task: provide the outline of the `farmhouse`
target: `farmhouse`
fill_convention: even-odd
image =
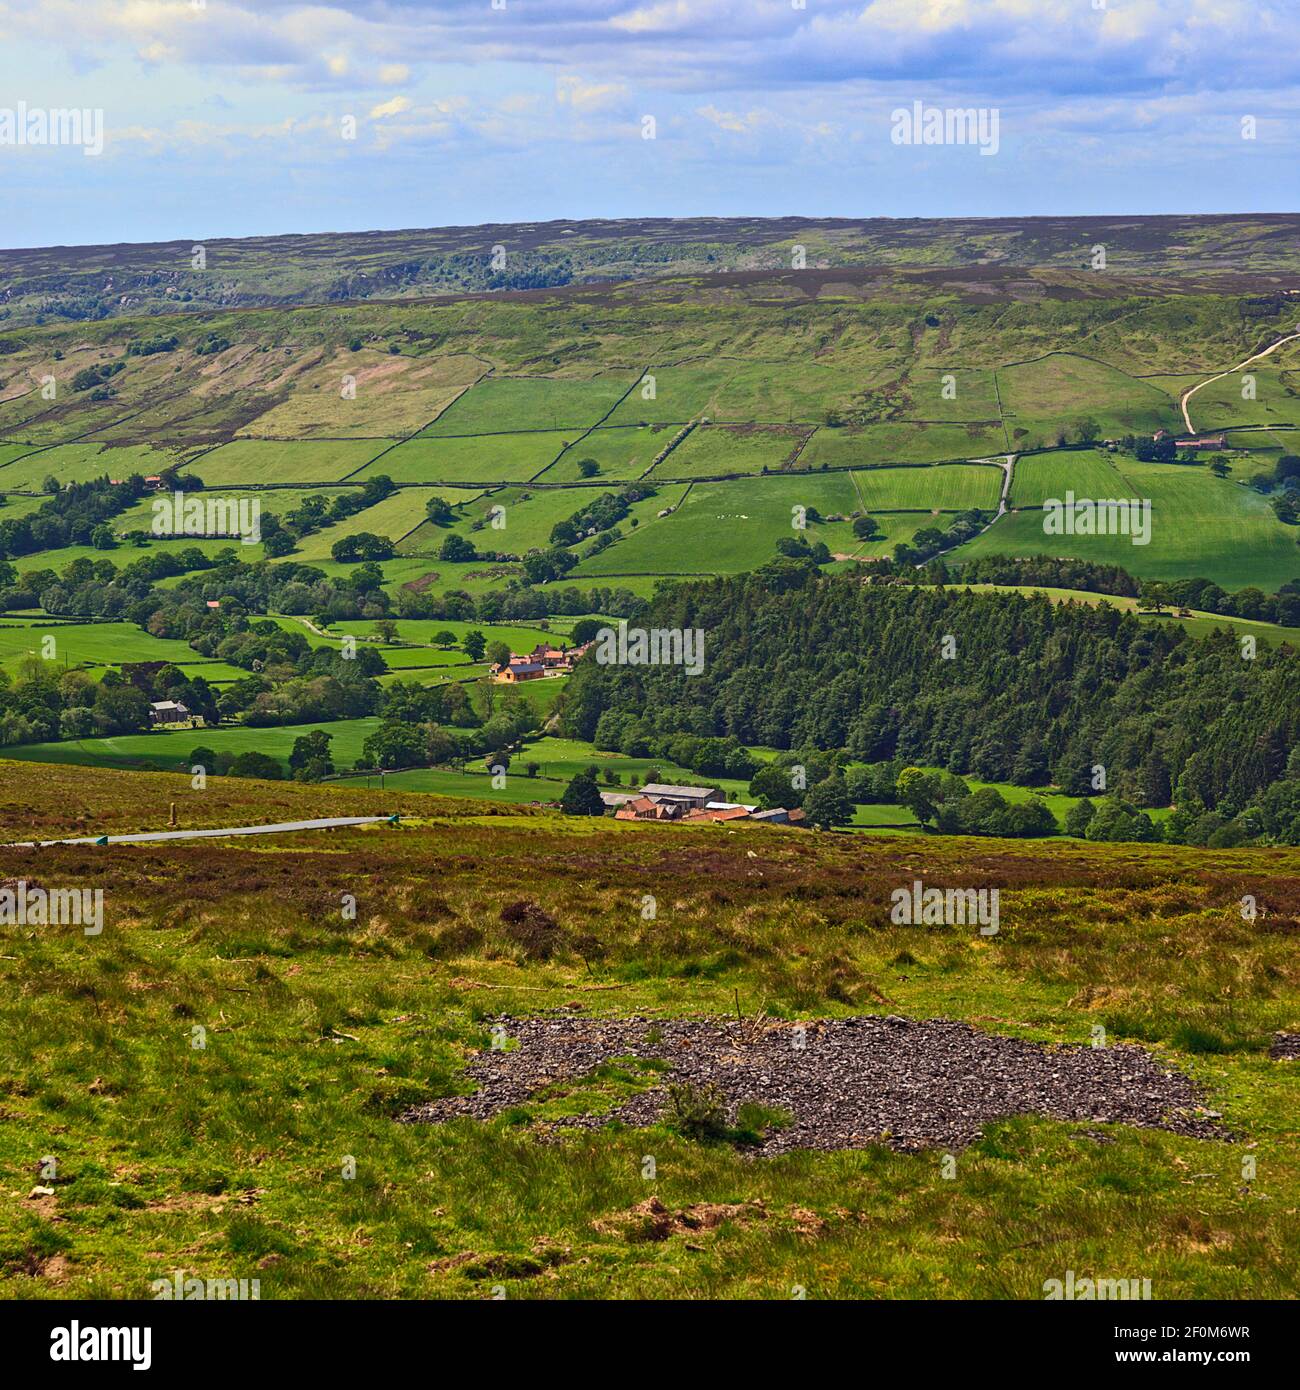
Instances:
[[[182,703],[173,701],[163,701],[150,703],[150,724],[154,727],[173,727],[192,728],[202,723],[201,717],[196,716]]]
[[[765,824],[800,824],[806,819],[801,809],[760,811],[753,805],[728,802],[721,799],[721,792],[714,788],[649,783],[638,793],[601,792],[606,811],[613,810],[615,819],[667,821],[693,824],[755,820]]]
[[[1221,434],[1214,436],[1180,438],[1175,440],[1177,447],[1193,450],[1206,449],[1220,450],[1227,447],[1226,437]]]
[[[507,665],[493,667],[494,675],[497,682],[514,683],[543,678],[546,674],[545,667],[540,663],[517,658],[513,656]]]
[[[508,683],[545,677],[568,674],[577,660],[590,647],[590,643],[574,648],[555,647],[545,643],[539,643],[531,652],[524,654],[512,653],[508,663],[494,665],[490,668],[496,681]]]
[[[624,820],[680,820],[684,815],[683,807],[679,803],[658,802],[645,795],[630,800],[615,812],[615,819]]]
[[[658,803],[667,803],[679,805],[683,810],[703,809],[711,802],[722,802],[722,791],[716,787],[683,786],[670,784],[647,783],[642,790],[642,795]]]

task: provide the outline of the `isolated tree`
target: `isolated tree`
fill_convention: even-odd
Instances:
[[[477,662],[483,659],[486,648],[486,640],[482,632],[476,629],[467,633],[462,642],[462,649],[472,662]]]
[[[588,772],[580,772],[573,777],[563,795],[561,802],[561,810],[568,815],[600,816],[604,814],[604,806],[595,777]]]

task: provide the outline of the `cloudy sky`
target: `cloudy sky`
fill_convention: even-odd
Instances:
[[[1300,185],[1300,0],[317,0],[0,0],[0,247],[635,215],[919,215],[1294,210]],[[919,102],[927,109],[978,108],[998,117],[996,155],[968,145],[895,143],[893,113]],[[75,147],[15,143],[18,113],[77,107],[103,113],[104,149],[96,158]]]

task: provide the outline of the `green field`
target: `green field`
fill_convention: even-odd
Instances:
[[[489,434],[534,430],[551,431],[589,429],[612,409],[636,379],[635,375],[612,373],[589,380],[543,377],[487,377],[462,395],[420,433],[424,437]]]
[[[999,425],[921,424],[896,421],[855,428],[819,428],[799,458],[799,467],[808,469],[831,468],[865,468],[883,464],[940,462],[950,460],[991,457],[1007,452],[1004,430]]]
[[[644,427],[601,427],[583,435],[566,450],[538,480],[548,483],[573,483],[583,478],[579,464],[588,458],[598,465],[597,480],[629,481],[640,477],[650,469],[657,455],[669,445],[678,430],[670,424]]]
[[[357,471],[391,445],[394,441],[373,439],[357,440],[278,441],[240,439],[205,454],[190,470],[209,487],[277,483],[324,483],[337,482]]]
[[[571,440],[574,434],[538,430],[534,432],[442,438],[422,437],[406,441],[348,479],[363,482],[367,477],[382,474],[399,483],[425,483],[480,484],[528,480],[541,472]]]
[[[167,731],[26,745],[6,749],[7,756],[24,761],[70,764],[111,768],[136,769],[145,764],[168,771],[186,767],[191,750],[199,746],[234,755],[254,751],[279,759],[285,767],[295,739],[320,727],[331,736],[331,756],[340,768],[350,767],[360,755],[365,737],[381,725],[377,717],[324,723],[262,728],[236,726]]]
[[[1013,441],[1027,447],[1054,443],[1057,430],[1070,428],[1078,419],[1092,418],[1107,436],[1182,428],[1175,397],[1150,380],[1139,380],[1106,363],[1065,351],[999,369],[998,380],[1005,420]]]
[[[136,473],[146,476],[157,474],[178,461],[177,455],[165,449],[142,446],[115,448],[91,443],[59,445],[34,451],[29,449],[0,468],[0,486],[21,490],[41,491],[47,478],[55,478],[62,484],[87,481],[106,476],[122,480]]]
[[[195,664],[200,658],[186,642],[155,637],[128,622],[74,624],[33,622],[19,626],[10,625],[15,621],[10,617],[0,621],[0,666],[12,674],[27,656],[36,655],[48,660],[53,668],[75,667],[83,664],[108,665],[140,661],[171,661],[177,664]],[[51,650],[51,656],[44,657],[45,650]]]
[[[1009,504],[1012,508],[1040,506],[1048,497],[1063,501],[1067,491],[1073,491],[1077,498],[1106,499],[1132,496],[1131,485],[1118,468],[1113,456],[1099,450],[1084,450],[1019,458],[1015,464]],[[1172,476],[1179,476],[1172,471],[1184,466],[1171,464],[1165,466]],[[1203,473],[1199,468],[1193,476]]]
[[[779,427],[754,428],[735,426],[708,425],[696,428],[649,475],[651,482],[663,478],[684,479],[735,474],[759,474],[764,471],[779,472],[794,454],[809,432],[797,432]]]
[[[955,553],[955,559],[995,554],[1064,556],[1118,565],[1139,576],[1166,579],[1205,577],[1231,590],[1254,584],[1270,592],[1300,574],[1299,529],[1279,523],[1265,498],[1240,484],[1218,479],[1203,469],[1156,464],[1143,465],[1126,458],[1113,466],[1120,485],[1105,497],[1151,499],[1151,541],[1145,546],[1132,544],[1128,536],[1045,535],[1043,511],[1011,512]],[[1068,464],[1050,464],[1030,481],[1031,495],[1056,488],[1067,476]]]

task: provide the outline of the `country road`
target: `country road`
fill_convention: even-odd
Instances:
[[[7,848],[37,848],[50,845],[104,845],[282,833],[290,833],[322,829],[330,829],[380,823],[398,823],[398,816],[339,817],[249,826],[141,832],[128,834],[28,842],[13,842],[2,847]]]
[[[1190,418],[1188,404],[1192,396],[1202,388],[1226,376],[1243,369],[1252,363],[1271,354],[1277,349],[1287,343],[1300,338],[1300,330],[1281,338],[1265,349],[1249,357],[1242,362],[1201,382],[1184,392],[1179,401],[1187,431],[1191,434],[1196,434]]]

